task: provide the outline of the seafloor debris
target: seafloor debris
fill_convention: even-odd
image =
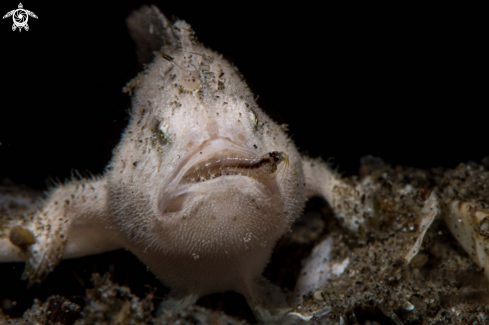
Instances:
[[[73,325],[80,316],[81,310],[79,305],[73,303],[64,297],[58,296],[50,296],[43,305],[36,298],[31,308],[26,311],[21,319],[2,320],[0,317],[0,324],[32,325],[36,324],[43,325]]]
[[[489,280],[489,171],[482,166],[474,163],[468,164],[460,164],[456,169],[445,172],[439,183],[443,189],[444,215],[445,220],[448,227],[452,233],[462,246],[480,267],[484,269],[485,275]]]
[[[358,232],[347,231],[331,215],[331,211],[323,201],[311,200],[305,214],[293,226],[293,231],[280,239],[265,275],[283,288],[292,289],[297,280],[296,290],[289,300],[292,304],[299,301],[300,305],[284,320],[284,324],[308,323],[313,324],[409,324],[413,325],[436,324],[489,324],[489,283],[481,267],[487,263],[486,242],[489,232],[489,222],[484,213],[487,209],[489,176],[485,168],[472,164],[462,164],[453,170],[422,170],[400,167],[392,168],[375,159],[368,158],[363,161],[360,179],[352,178],[350,182],[367,191],[372,199],[373,213]],[[86,290],[86,305],[75,324],[110,324],[117,320],[138,324],[199,323],[228,324],[245,323],[220,312],[196,306],[180,311],[165,310],[161,315],[155,317],[151,293],[145,298],[139,298],[130,292],[129,288],[112,284],[108,279],[94,274],[94,288]],[[10,320],[10,324],[27,324],[26,319],[35,324],[46,312],[46,305],[35,301],[34,305],[25,313],[23,319]],[[300,270],[300,260],[308,256],[305,269]],[[22,208],[14,203],[2,212]],[[0,319],[6,321],[7,315],[0,314]]]
[[[24,254],[23,249],[35,242],[32,232],[19,224],[19,216],[26,215],[31,213],[40,207],[42,202],[41,197],[42,192],[33,190],[25,186],[16,185],[8,179],[0,179],[0,255],[11,255],[12,250],[16,254]],[[16,246],[22,250],[14,248]],[[13,229],[12,233],[9,229]],[[11,242],[15,246],[10,245]]]
[[[160,312],[158,317],[154,316],[153,296],[151,290],[146,297],[141,299],[130,292],[129,288],[113,284],[109,279],[108,273],[103,278],[95,272],[92,277],[94,288],[87,289],[86,304],[81,314],[79,306],[60,296],[51,296],[43,305],[36,299],[32,307],[26,311],[21,319],[8,319],[0,313],[0,324],[38,325],[52,325],[56,324],[71,325],[95,324],[99,325],[118,324],[152,324],[156,325],[171,324],[212,324],[219,325],[246,324],[246,322],[235,319],[220,312],[213,311],[197,306],[192,306],[179,311],[165,309]]]
[[[479,188],[485,189],[481,174],[475,175],[474,168],[460,167],[455,171],[444,172],[439,170],[426,171],[400,167],[392,168],[375,160],[364,159],[361,171],[363,187],[373,199],[374,213],[372,217],[365,220],[364,232],[347,233],[342,229],[332,230],[328,237],[333,248],[325,262],[330,263],[340,263],[348,257],[349,263],[342,274],[331,273],[314,289],[306,292],[296,288],[296,294],[302,294],[302,303],[299,311],[303,316],[315,315],[321,310],[332,310],[328,317],[341,317],[345,324],[364,324],[368,321],[376,321],[382,324],[487,324],[489,320],[489,300],[488,281],[474,259],[467,255],[453,238],[445,224],[437,217],[440,203],[444,210],[454,196],[446,196],[447,190],[463,195],[463,200],[479,207],[482,201],[489,202]],[[485,234],[484,223],[486,219],[480,218],[480,223],[471,225],[481,237]],[[460,233],[466,241],[476,240],[471,232]],[[472,247],[468,252],[478,256],[479,249]],[[465,177],[453,176],[457,171],[464,170]],[[470,190],[455,182],[471,183]],[[436,187],[441,192],[439,201],[435,199]],[[468,174],[472,175],[473,181],[468,180]],[[464,218],[460,223],[469,222]]]
[[[153,300],[153,296],[151,291],[145,298],[141,299],[131,293],[127,287],[115,285],[109,279],[108,274],[101,278],[96,272],[93,276],[94,288],[87,290],[87,303],[84,309],[82,318],[77,321],[76,325],[93,324],[152,324],[156,325],[163,324],[238,324],[244,324],[244,321],[239,321],[222,313],[213,311],[197,306],[193,306],[180,311],[169,310],[165,309],[160,312],[158,317],[154,317],[152,312],[154,308]]]

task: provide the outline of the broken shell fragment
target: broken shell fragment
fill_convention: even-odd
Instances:
[[[320,318],[328,315],[332,312],[332,308],[328,306],[324,306],[320,308],[315,309],[302,310],[301,306],[299,305],[296,309],[296,310],[291,311],[284,315],[284,320],[285,320],[287,321],[281,323],[282,324],[291,324],[287,320],[287,319],[294,318],[299,319],[306,322],[311,320],[314,319]]]
[[[439,213],[440,211],[438,199],[435,190],[433,190],[430,196],[426,201],[421,212],[419,224],[419,232],[416,240],[413,246],[404,257],[405,261],[408,263],[418,254],[422,246],[423,240],[427,230],[433,222],[435,218]]]
[[[415,308],[415,306],[409,302],[407,301],[406,301],[403,306],[404,310],[409,311],[413,311]]]
[[[315,290],[318,288],[322,288],[328,280],[343,273],[350,262],[349,258],[347,257],[341,261],[333,260],[331,255],[334,245],[333,237],[327,237],[314,248],[310,256],[302,261],[302,269],[293,293],[298,304],[302,303],[302,297],[312,291],[314,292],[312,297],[317,297],[316,291],[323,298],[320,290]]]
[[[12,244],[22,249],[23,249],[34,244],[35,243],[35,239],[33,234],[31,231],[24,227],[19,225],[14,225],[11,229],[9,233],[9,239]]]
[[[313,296],[314,300],[318,301],[322,301],[324,300],[321,290],[316,290],[313,294]]]
[[[483,268],[486,276],[489,280],[489,258],[488,254],[489,246],[489,239],[486,234],[487,234],[489,215],[489,210],[479,207],[474,203],[456,200],[447,205],[447,211],[445,214],[445,220],[448,227],[454,236],[459,242],[465,250],[481,268]]]

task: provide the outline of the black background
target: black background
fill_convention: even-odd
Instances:
[[[360,157],[369,154],[379,156],[388,162],[425,168],[439,166],[453,167],[460,162],[480,159],[489,153],[487,146],[487,77],[483,50],[486,38],[481,38],[477,19],[455,8],[326,6],[318,7],[304,4],[269,6],[244,3],[224,6],[215,3],[160,1],[81,2],[23,2],[25,8],[37,14],[39,19],[29,18],[30,31],[11,32],[12,18],[0,20],[2,93],[0,107],[0,176],[43,189],[47,178],[67,179],[73,169],[97,174],[102,172],[127,122],[130,98],[120,90],[138,71],[133,42],[128,35],[124,20],[130,11],[145,3],[156,3],[165,14],[186,20],[192,25],[200,41],[229,58],[237,65],[259,97],[259,102],[278,122],[289,124],[291,136],[301,151],[313,156],[331,157],[345,175],[357,173]],[[18,7],[16,1],[3,1],[0,7],[2,14]]]

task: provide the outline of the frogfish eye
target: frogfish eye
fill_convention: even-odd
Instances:
[[[270,158],[271,158],[276,162],[278,162],[280,159],[280,153],[276,151],[271,152],[269,154]]]

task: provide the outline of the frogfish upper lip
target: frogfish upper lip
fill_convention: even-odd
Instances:
[[[204,141],[194,150],[190,153],[179,163],[163,186],[162,190],[159,197],[158,207],[163,213],[171,201],[186,192],[187,192],[192,183],[196,181],[210,179],[224,174],[233,175],[240,174],[232,171],[232,159],[240,160],[247,159],[252,159],[257,157],[257,153],[241,145],[237,144],[227,137],[214,137]],[[235,162],[234,167],[237,167]],[[222,168],[227,166],[229,168]]]

